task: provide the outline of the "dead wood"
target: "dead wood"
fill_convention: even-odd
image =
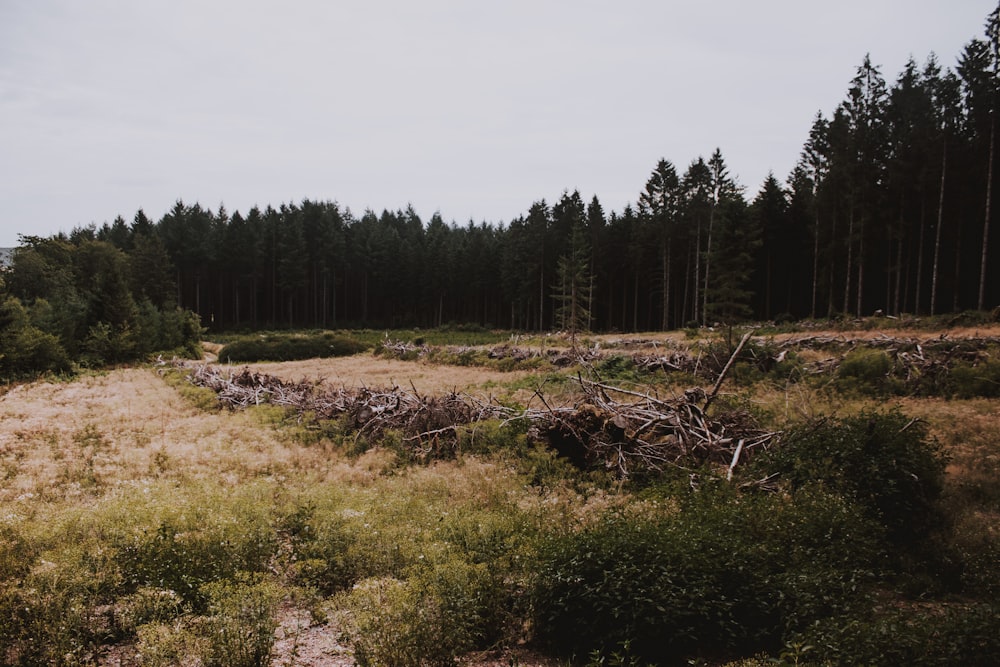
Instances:
[[[435,396],[419,395],[415,389],[330,387],[320,382],[289,382],[245,368],[237,372],[213,365],[187,367],[190,382],[214,390],[222,404],[234,410],[268,403],[282,406],[308,422],[341,418],[357,437],[376,440],[391,430],[400,433],[416,459],[455,456],[462,427],[496,419],[506,423],[527,420],[529,436],[543,441],[581,467],[607,469],[622,478],[653,475],[672,467],[695,467],[712,462],[732,469],[749,459],[755,449],[766,447],[777,434],[760,429],[748,413],[729,413],[709,418],[697,404],[705,392],[688,392],[678,398],[662,398],[654,394],[620,388],[577,376],[582,396],[573,407],[551,406],[539,391],[538,395],[544,408],[521,411],[456,392]]]

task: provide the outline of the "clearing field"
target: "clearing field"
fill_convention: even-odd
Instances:
[[[213,392],[190,383],[185,370],[157,364],[12,386],[0,399],[0,613],[0,664],[204,665],[394,665],[441,664],[546,666],[661,662],[638,619],[620,621],[623,630],[590,653],[571,653],[618,622],[595,619],[605,630],[561,635],[562,594],[539,576],[582,561],[561,557],[590,534],[613,546],[619,522],[636,523],[632,545],[599,566],[605,574],[647,549],[672,549],[665,533],[698,550],[740,553],[763,588],[726,589],[729,596],[774,589],[782,594],[768,613],[753,619],[743,607],[736,616],[776,633],[758,646],[726,625],[714,631],[689,619],[694,639],[672,638],[675,653],[718,665],[735,658],[779,654],[808,636],[802,620],[887,617],[920,601],[932,618],[953,618],[960,656],[990,654],[992,644],[966,650],[963,634],[996,592],[1000,515],[1000,402],[988,396],[965,398],[907,395],[904,384],[872,385],[870,393],[845,391],[842,376],[818,381],[799,367],[795,376],[734,365],[704,423],[709,431],[736,413],[773,432],[899,409],[905,434],[925,428],[949,459],[922,548],[901,560],[868,519],[856,518],[848,497],[811,487],[800,491],[760,472],[750,452],[726,465],[664,464],[661,479],[622,479],[611,465],[579,470],[554,453],[553,431],[540,441],[527,416],[547,413],[583,440],[614,431],[621,417],[596,411],[646,397],[645,407],[689,405],[683,391],[695,385],[711,391],[711,380],[630,367],[601,358],[567,367],[503,371],[488,365],[454,365],[365,353],[343,358],[216,367],[332,389],[399,388],[432,402],[451,391],[488,402],[498,396],[525,416],[506,425],[494,420],[439,433],[458,440],[458,449],[431,448],[427,437],[389,430],[369,439],[341,418],[324,421],[267,401],[247,409],[221,409]],[[875,542],[847,545],[837,558],[808,591],[765,564],[795,553],[807,535],[770,533],[786,514],[797,532],[818,496],[827,510],[846,503],[819,546],[801,546],[809,562],[828,563],[825,553],[841,520],[857,538],[872,529]],[[758,340],[757,351],[808,339],[839,338],[843,343],[881,339],[985,341],[988,356],[1000,327],[939,332],[810,332]],[[703,359],[697,346],[722,342],[721,334],[593,336],[588,345],[617,355],[683,349]],[[867,656],[891,655],[875,639],[828,620],[817,621],[835,659],[849,641]],[[575,381],[596,370],[613,397],[598,406]],[[715,572],[699,575],[694,607],[720,596],[710,591],[731,578]],[[849,577],[857,577],[854,603],[813,606],[817,590],[832,600]],[[681,593],[661,584],[624,594],[625,605],[635,596],[678,601]],[[723,500],[688,504],[717,484]],[[668,603],[660,604],[664,628],[680,620]],[[647,578],[641,569],[628,576],[640,587]],[[712,607],[704,618],[738,612]],[[749,541],[712,547],[720,537]],[[947,646],[953,637],[940,629],[937,641]],[[642,443],[642,430],[620,432]],[[873,561],[856,562],[870,547]],[[727,528],[704,533],[716,520]],[[611,595],[598,587],[586,595]]]

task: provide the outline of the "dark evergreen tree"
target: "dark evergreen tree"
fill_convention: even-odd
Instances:
[[[668,160],[661,159],[648,180],[638,202],[640,215],[644,217],[656,235],[660,258],[660,273],[661,311],[660,328],[666,330],[670,328],[671,298],[671,282],[674,238],[680,215],[681,185],[675,168]]]

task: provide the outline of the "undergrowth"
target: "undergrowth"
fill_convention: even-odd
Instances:
[[[278,432],[272,465],[242,469],[205,457],[198,469],[163,465],[147,478],[115,478],[108,460],[126,429],[99,429],[96,415],[72,427],[64,441],[98,466],[102,477],[85,502],[54,489],[43,500],[10,493],[0,510],[0,665],[93,665],[107,646],[131,647],[144,665],[258,665],[273,660],[278,611],[308,598],[313,623],[341,633],[359,665],[451,665],[473,651],[528,645],[567,665],[740,664],[996,664],[1000,629],[995,602],[1000,578],[995,524],[1000,498],[996,491],[995,407],[987,400],[963,404],[978,411],[946,423],[939,415],[916,421],[913,410],[931,410],[913,398],[900,409],[858,410],[790,425],[769,405],[752,406],[752,392],[729,392],[716,403],[756,409],[784,434],[779,445],[758,454],[728,482],[723,469],[665,467],[664,476],[637,484],[575,467],[530,437],[525,422],[488,421],[458,428],[456,453],[449,461],[411,462],[397,432],[367,442],[342,422],[308,429],[278,408],[263,405],[239,424],[259,435]],[[775,350],[752,346],[751,356],[738,362],[733,379],[758,389],[792,381],[757,363]],[[522,387],[572,398],[572,380],[563,373],[521,378]],[[642,385],[651,379],[621,359],[599,366],[600,377]],[[163,378],[194,403],[215,409],[216,401],[171,370]],[[961,447],[962,483],[945,475],[946,453]],[[6,491],[28,473],[31,451],[3,484]],[[956,404],[934,403],[941,414],[955,414]],[[212,412],[213,426],[233,417],[227,412]]]

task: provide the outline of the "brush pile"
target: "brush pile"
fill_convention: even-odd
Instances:
[[[204,364],[189,370],[188,378],[191,383],[215,391],[221,404],[229,409],[243,409],[263,403],[286,407],[301,419],[320,420],[345,419],[350,427],[369,436],[379,436],[392,429],[406,434],[427,437],[454,430],[456,426],[492,419],[510,417],[514,411],[497,404],[485,403],[473,397],[452,392],[441,396],[422,396],[415,389],[405,390],[397,386],[390,388],[358,388],[332,387],[320,381],[289,382],[270,375],[254,372],[247,367],[236,373],[217,366]]]
[[[559,453],[583,468],[604,467],[622,478],[654,475],[670,467],[696,467],[706,464],[721,464],[732,470],[759,449],[767,447],[779,434],[760,429],[752,416],[744,411],[725,412],[710,418],[701,407],[709,402],[705,392],[699,389],[690,390],[682,397],[668,400],[578,378],[584,397],[574,408],[551,408],[535,411],[530,415],[532,426],[529,432],[546,441]]]
[[[452,457],[457,453],[459,436],[464,428],[492,419],[508,424],[526,420],[529,438],[544,442],[582,468],[605,468],[622,478],[654,474],[671,466],[687,467],[713,463],[734,467],[747,459],[756,448],[766,447],[776,434],[759,429],[749,413],[726,413],[710,418],[703,411],[711,399],[703,390],[691,390],[680,398],[668,400],[579,378],[580,396],[573,407],[550,407],[541,393],[535,393],[544,407],[519,410],[457,392],[436,396],[420,395],[415,388],[345,388],[312,381],[289,382],[245,368],[237,372],[213,364],[186,368],[190,383],[213,390],[221,404],[232,410],[267,404],[285,407],[301,421],[339,420],[358,437],[376,441],[388,431],[398,432],[416,459]]]

